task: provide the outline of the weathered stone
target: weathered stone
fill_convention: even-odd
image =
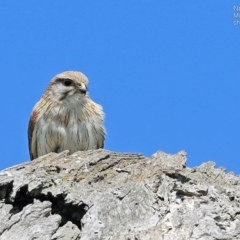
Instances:
[[[214,162],[208,162],[191,169],[186,167],[186,153],[182,151],[172,156],[159,151],[148,159],[140,154],[119,154],[100,149],[95,151],[78,152],[68,156],[68,150],[59,154],[51,153],[32,161],[0,171],[0,240],[10,239],[25,240],[31,239],[72,240],[79,239],[83,240],[111,239],[150,240],[154,239],[165,240],[183,240],[187,239],[200,240],[230,239],[235,240],[240,239],[240,178],[232,173],[226,174],[223,168],[216,169]]]

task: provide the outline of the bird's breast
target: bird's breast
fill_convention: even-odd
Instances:
[[[98,124],[98,116],[89,114],[79,111],[70,110],[62,108],[51,109],[51,112],[47,113],[41,120],[42,121],[41,125],[46,127],[41,129],[42,135],[45,136],[41,139],[46,139],[46,148],[50,148],[45,151],[56,151],[57,148],[59,151],[68,150],[72,153],[79,151],[93,149],[97,149],[97,140],[99,133]]]

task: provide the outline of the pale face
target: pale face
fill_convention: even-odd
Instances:
[[[49,97],[55,100],[62,101],[69,100],[72,98],[77,99],[81,99],[87,96],[88,94],[88,80],[86,76],[81,73],[75,72],[71,71],[73,72],[65,72],[58,75],[53,78],[48,87],[45,94],[46,97]]]

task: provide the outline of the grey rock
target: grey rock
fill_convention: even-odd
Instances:
[[[0,172],[0,240],[10,239],[25,240],[31,239],[72,240],[78,239],[85,240],[97,239],[144,240],[181,240],[190,239],[195,240],[240,239],[240,178],[232,173],[226,173],[225,169],[221,168],[216,169],[213,162],[203,163],[200,167],[190,168],[186,167],[186,152],[182,151],[174,155],[170,155],[159,151],[152,156],[147,158],[140,154],[120,154],[100,149],[83,152],[77,152],[69,156],[67,151],[57,154],[51,153],[29,162],[6,169]]]
[[[29,240],[34,238],[37,239],[50,239],[53,234],[59,227],[62,218],[58,215],[51,215],[51,202],[47,201],[42,202],[35,200],[33,204],[29,204],[19,211],[19,209],[15,210],[7,204],[1,207],[0,215],[5,216],[1,220],[1,240],[17,239],[22,240]]]
[[[58,229],[56,233],[51,237],[51,240],[55,240],[59,239],[64,240],[70,240],[81,239],[81,233],[79,229],[76,225],[69,221],[65,224],[65,225],[59,228]]]

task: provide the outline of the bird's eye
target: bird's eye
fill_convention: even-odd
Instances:
[[[71,86],[73,82],[71,81],[73,80],[64,80],[63,84],[66,86]]]

